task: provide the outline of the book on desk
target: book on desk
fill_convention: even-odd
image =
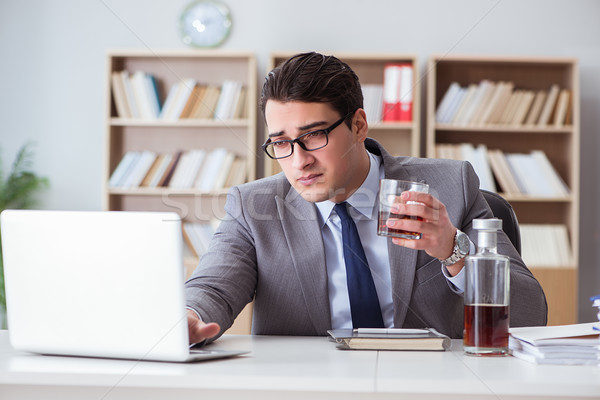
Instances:
[[[389,329],[381,328],[361,328],[359,329],[339,329],[329,330],[328,333],[333,341],[337,343],[338,348],[352,350],[402,350],[425,351],[443,351],[450,347],[451,342],[449,337],[438,332],[434,328],[422,329],[409,329],[395,328]]]
[[[593,328],[600,327],[600,323],[583,323],[569,325],[510,328],[509,345],[510,353],[515,357],[537,364],[558,364],[581,365],[600,365],[600,331]]]

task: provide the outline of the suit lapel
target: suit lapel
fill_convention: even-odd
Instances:
[[[331,328],[331,321],[328,296],[327,277],[324,246],[316,212],[314,205],[306,201],[294,190],[290,189],[285,199],[277,196],[276,201],[283,229],[295,270],[301,285],[302,294],[316,332],[323,334],[326,330]]]

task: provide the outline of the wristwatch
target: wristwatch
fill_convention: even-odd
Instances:
[[[455,264],[469,254],[470,248],[470,241],[467,235],[463,232],[457,229],[456,234],[454,238],[454,246],[452,254],[448,258],[439,260],[445,267]]]

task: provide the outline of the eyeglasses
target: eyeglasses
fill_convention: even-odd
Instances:
[[[327,128],[304,133],[295,139],[291,140],[279,140],[273,141],[269,138],[262,146],[262,148],[269,157],[273,159],[281,159],[293,155],[294,145],[296,142],[304,151],[312,151],[320,149],[324,147],[328,144],[328,135],[331,132],[355,112],[350,112]]]

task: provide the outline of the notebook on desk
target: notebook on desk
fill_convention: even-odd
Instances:
[[[182,362],[233,356],[244,352],[189,349],[184,293],[183,249],[180,217],[174,213],[5,210],[0,216],[0,221],[7,302],[7,313],[10,342],[16,350],[45,354]]]

